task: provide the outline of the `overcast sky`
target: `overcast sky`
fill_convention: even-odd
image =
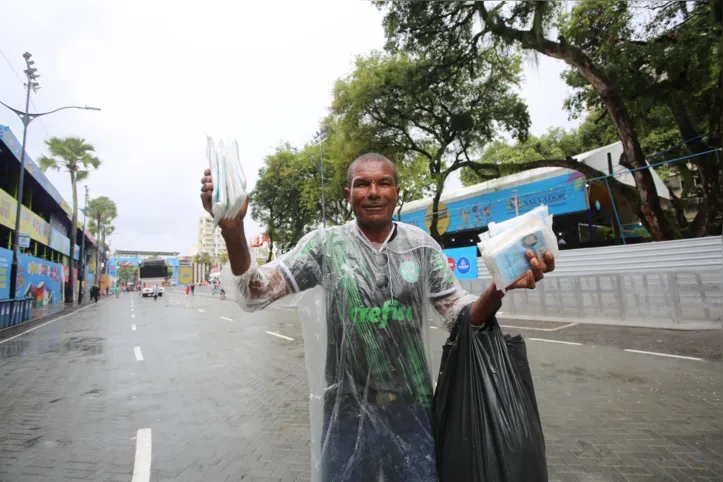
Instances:
[[[199,202],[200,178],[206,165],[204,151],[206,137],[237,137],[245,157],[246,173],[252,189],[263,158],[284,140],[299,147],[311,139],[330,104],[333,81],[349,72],[356,56],[383,47],[382,19],[371,3],[361,0],[324,0],[260,2],[207,1],[203,2],[36,0],[3,2],[0,49],[10,63],[0,56],[0,100],[19,109],[24,106],[23,85],[10,66],[24,78],[22,53],[31,52],[39,70],[42,89],[32,98],[39,112],[67,105],[100,106],[101,112],[67,110],[32,122],[29,130],[27,151],[34,160],[46,152],[44,142],[49,136],[81,136],[94,145],[103,165],[86,180],[92,196],[107,195],[117,203],[119,212],[111,248],[189,252],[195,244],[198,217],[204,214]],[[561,105],[569,90],[559,76],[565,64],[542,56],[538,66],[526,65],[522,94],[528,103],[532,119],[532,132],[538,135],[551,126],[573,127]],[[23,132],[18,117],[0,105],[0,124],[9,125],[20,141]],[[71,201],[70,182],[66,173],[47,174],[66,200]],[[260,232],[257,226],[249,225],[249,236]],[[461,186],[456,179],[447,187]]]

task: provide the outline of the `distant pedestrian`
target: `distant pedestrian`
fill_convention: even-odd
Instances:
[[[194,295],[195,295],[195,283],[192,283],[191,286],[191,294]]]
[[[186,288],[185,292],[186,296],[188,296],[190,291],[190,285],[186,285]]]
[[[158,285],[154,285],[153,290],[153,294],[154,300],[157,300],[158,295],[159,291]]]

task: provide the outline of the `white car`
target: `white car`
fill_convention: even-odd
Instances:
[[[154,286],[158,285],[158,296],[162,297],[164,292],[164,288],[162,284],[164,280],[163,279],[157,280],[151,280],[153,279],[145,280],[141,279],[141,295],[144,297],[149,296],[153,296],[153,290]]]

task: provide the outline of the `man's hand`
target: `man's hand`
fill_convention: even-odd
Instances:
[[[525,254],[530,264],[531,268],[525,275],[525,276],[514,283],[507,288],[508,290],[519,289],[535,289],[536,283],[543,279],[545,273],[552,272],[555,268],[555,260],[553,255],[549,251],[545,251],[543,257],[539,258],[532,250],[527,250]]]
[[[212,207],[213,181],[210,169],[206,169],[201,180],[202,185],[201,194],[202,203],[205,210],[213,217]],[[230,230],[237,229],[241,224],[248,210],[249,196],[247,198],[235,219],[223,219],[219,222],[219,226],[222,230]]]
[[[555,263],[554,256],[547,250],[541,259],[531,250],[526,250],[526,256],[532,268],[520,279],[508,287],[507,290],[520,289],[534,289],[537,282],[543,279],[545,273],[553,271],[555,267]],[[501,301],[504,296],[502,292],[498,290],[494,281],[473,305],[470,314],[471,325],[481,325],[491,318],[501,307]]]

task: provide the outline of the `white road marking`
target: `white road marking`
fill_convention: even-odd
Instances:
[[[290,341],[294,341],[294,338],[288,337],[284,335],[279,334],[274,332],[266,331],[267,334],[274,336]]]
[[[131,325],[131,330],[134,331],[136,331],[136,325],[134,324]]]
[[[431,329],[435,329],[435,330],[439,328],[435,326],[430,326]]]
[[[229,321],[233,321],[233,319],[226,317],[222,316],[219,318]]]
[[[135,346],[134,349],[135,356],[137,361],[143,361],[144,359],[142,354],[141,349],[139,346]]]
[[[131,317],[134,318],[135,318],[135,314],[131,314]]]
[[[695,357],[691,357],[671,354],[638,350],[630,349],[625,349],[625,351],[633,353],[653,355],[674,358],[683,359],[697,361],[704,361],[703,359]]]
[[[67,317],[72,315],[89,307],[94,305],[88,305],[73,312],[59,317],[37,326],[30,329],[24,332],[4,340],[0,340],[0,344],[7,342],[24,335],[33,331],[49,324]]]
[[[579,323],[570,323],[565,325],[554,328],[543,328],[527,327],[521,326],[503,325],[499,325],[504,328],[520,329],[538,331],[549,332],[553,332],[572,327],[577,325]]]
[[[571,342],[564,341],[558,340],[540,339],[538,338],[529,338],[529,340],[546,342],[564,344],[570,345],[581,346],[582,344],[583,343]]]
[[[152,433],[150,428],[146,428],[137,430],[136,443],[136,448],[132,482],[148,482],[150,479],[150,473],[152,450]]]
[[[203,313],[205,313],[205,310],[201,309],[196,310]]]

